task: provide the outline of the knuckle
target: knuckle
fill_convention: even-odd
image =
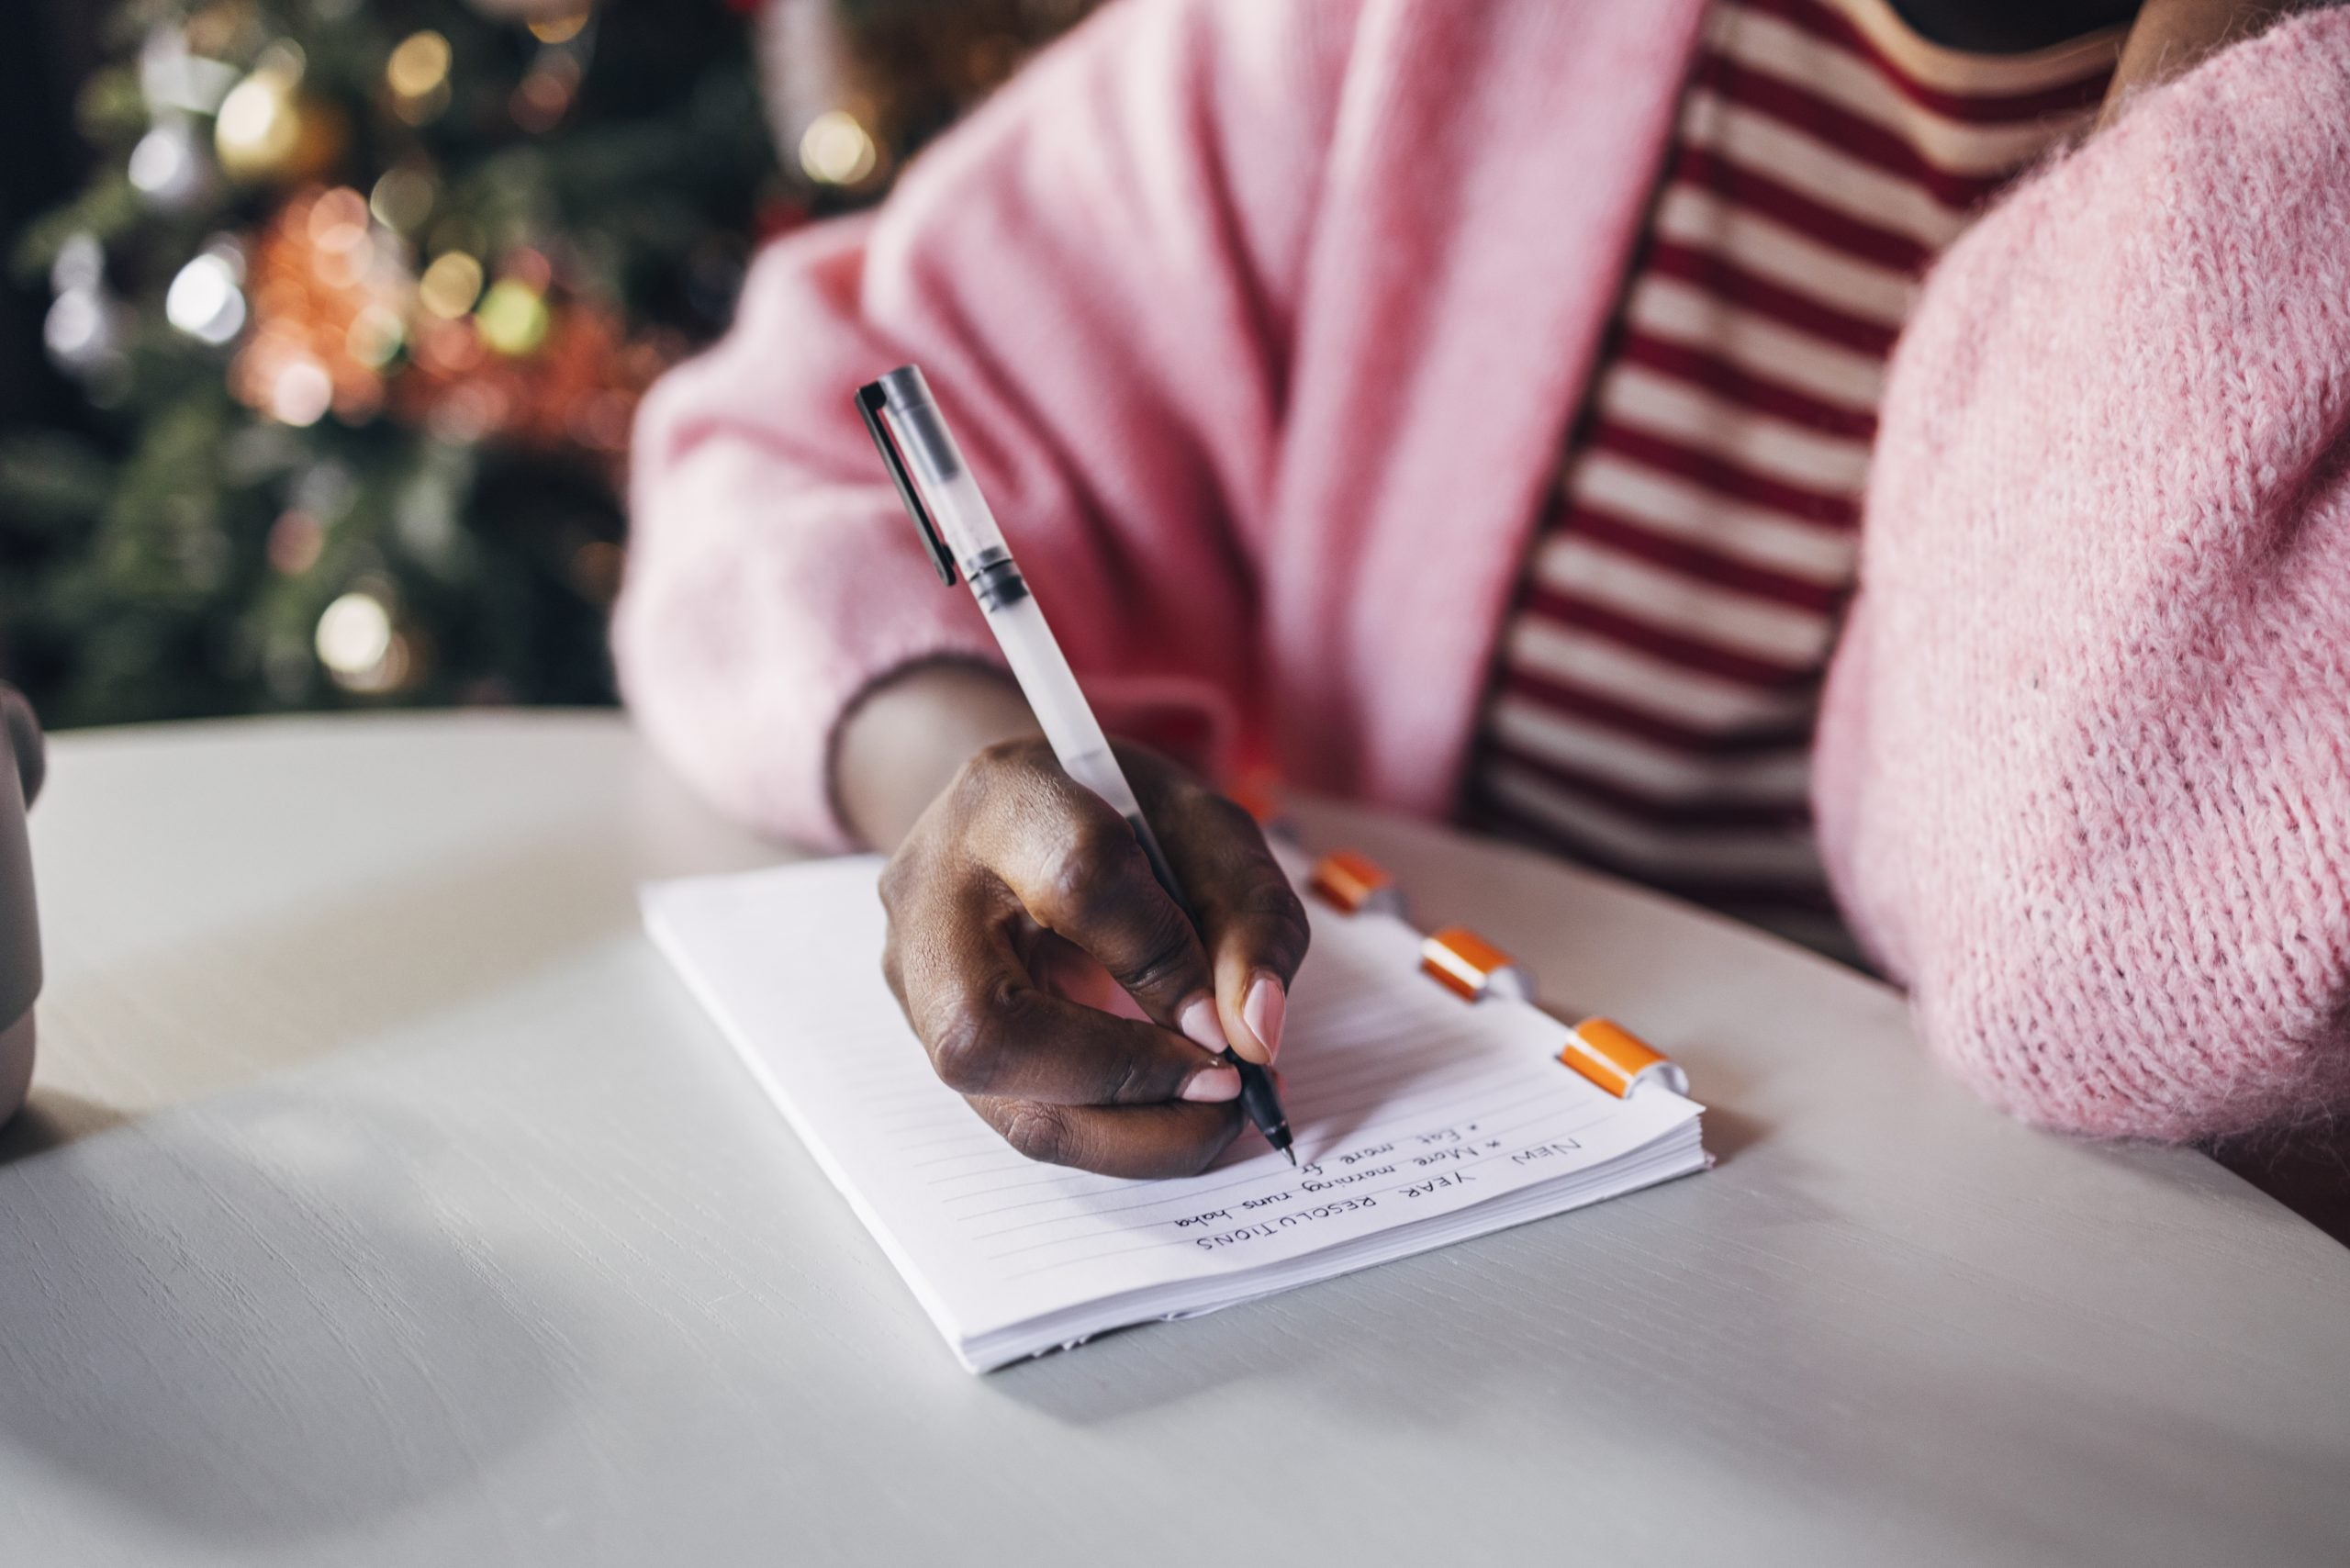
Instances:
[[[964,763],[942,792],[941,801],[958,823],[968,824],[981,820],[991,803],[1000,798],[1010,770],[1001,753],[1001,743],[973,754]]]
[[[997,1018],[986,1010],[967,1005],[955,1010],[936,1030],[930,1047],[935,1073],[946,1086],[963,1094],[984,1094],[1002,1071],[1004,1064],[1003,1032]]]
[[[1106,1105],[1162,1101],[1169,1097],[1168,1086],[1162,1081],[1164,1074],[1149,1057],[1140,1052],[1122,1052],[1113,1057],[1105,1070],[1099,1103]]]
[[[913,833],[884,864],[878,880],[878,897],[894,927],[913,923],[938,908],[941,894],[950,902],[969,886],[969,872],[952,844],[920,823]]]
[[[1046,908],[1033,912],[1046,924],[1066,933],[1097,927],[1119,901],[1131,858],[1139,856],[1139,848],[1123,823],[1089,818],[1070,826],[1063,852],[1053,868],[1042,891]]]
[[[1009,1145],[1027,1158],[1043,1163],[1069,1164],[1072,1144],[1069,1118],[1059,1108],[1045,1103],[1024,1102],[1013,1105],[1003,1119],[1002,1133]]]
[[[1097,875],[1116,871],[1129,857],[1138,854],[1138,847],[1129,828],[1106,808],[1084,814],[1068,829],[1068,862]]]
[[[1152,927],[1136,957],[1116,977],[1129,991],[1145,997],[1194,990],[1203,979],[1203,965],[1194,958],[1194,936],[1178,911],[1170,903],[1151,919]]]
[[[1039,750],[1039,741],[1034,734],[1014,736],[990,743],[974,754],[974,765],[986,769],[1023,769],[1032,767]]]
[[[1311,942],[1311,927],[1303,903],[1284,878],[1270,877],[1253,882],[1239,893],[1230,913],[1233,919],[1243,926],[1266,958],[1292,973],[1302,961]]]
[[[1022,778],[1034,775],[1038,770],[1041,742],[1035,736],[1021,736],[992,743],[973,753],[957,777],[958,787],[991,793]]]
[[[895,919],[904,909],[910,895],[921,879],[912,867],[913,857],[902,848],[887,861],[878,879],[879,896],[885,910]]]
[[[1000,776],[1012,768],[1020,743],[1014,739],[990,743],[974,752],[967,760],[958,776],[961,780],[984,780],[991,776]]]
[[[1197,798],[1192,804],[1203,829],[1224,837],[1238,840],[1253,846],[1261,846],[1263,843],[1262,830],[1253,816],[1237,801],[1200,786],[1193,792]]]

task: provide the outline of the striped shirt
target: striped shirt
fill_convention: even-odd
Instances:
[[[1861,498],[1886,359],[1925,267],[2005,181],[2094,116],[2120,48],[2118,30],[2027,55],[1970,55],[1922,41],[1883,0],[1718,0],[1687,84],[1651,217],[1501,642],[1464,800],[1469,820],[1720,908],[1833,951],[1847,946],[1828,897],[1808,817],[1807,755],[1824,668],[1854,577]]]

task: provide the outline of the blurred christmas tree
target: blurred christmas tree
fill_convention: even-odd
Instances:
[[[6,664],[56,725],[380,702],[598,702],[611,696],[603,624],[622,566],[619,486],[634,403],[655,375],[722,329],[756,239],[878,195],[907,154],[1094,0],[778,0],[761,17],[753,0],[128,0],[118,6],[121,62],[88,84],[81,111],[102,171],[79,197],[26,235],[17,263],[50,278],[49,350],[102,410],[108,441],[20,434],[0,448],[0,512],[9,519],[0,584]],[[778,165],[770,127],[793,156]]]

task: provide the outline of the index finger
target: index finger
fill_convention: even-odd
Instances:
[[[1310,928],[1304,905],[1257,823],[1238,804],[1193,781],[1154,775],[1145,806],[1184,890],[1212,967],[1220,1017],[1233,1049],[1259,1065],[1270,1063],[1280,1046],[1288,991],[1310,944]]]

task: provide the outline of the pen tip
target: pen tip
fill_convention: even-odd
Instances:
[[[1292,1148],[1285,1148],[1282,1151],[1289,1160],[1293,1169],[1298,1167],[1298,1162]]]

